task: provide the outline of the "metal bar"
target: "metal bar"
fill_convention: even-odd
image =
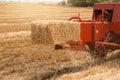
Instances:
[[[113,43],[101,42],[97,41],[98,44],[109,45],[107,46],[112,46],[120,48],[120,44],[114,43]]]

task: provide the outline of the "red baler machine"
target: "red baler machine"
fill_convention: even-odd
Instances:
[[[95,4],[94,7],[92,20],[81,20],[81,18],[79,17],[73,17],[68,20],[72,21],[70,20],[76,20],[81,23],[80,30],[81,30],[80,33],[80,41],[68,41],[65,43],[70,45],[69,47],[62,45],[58,45],[58,43],[55,47],[55,49],[65,49],[76,50],[80,50],[89,49],[91,51],[95,51],[100,54],[104,54],[103,55],[107,53],[107,51],[112,51],[118,49],[120,49],[120,3],[109,3],[105,4]]]

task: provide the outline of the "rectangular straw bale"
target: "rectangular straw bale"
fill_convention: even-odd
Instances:
[[[77,41],[80,40],[80,23],[76,22],[72,22],[60,20],[41,20],[39,21],[33,21],[31,25],[32,25],[31,28],[31,34],[32,40],[33,42],[42,43],[47,43],[45,44],[51,43],[55,44],[64,43],[69,40]]]

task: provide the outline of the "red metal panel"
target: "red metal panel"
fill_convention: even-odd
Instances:
[[[89,22],[82,22],[81,25],[81,31],[80,36],[81,34],[81,40],[83,40],[83,42],[88,43],[94,41],[92,40],[93,34],[92,36],[93,32],[93,23]]]
[[[113,17],[112,22],[120,22],[120,4],[116,4],[118,5],[114,5]]]
[[[95,24],[96,28],[96,40],[100,41],[104,40],[104,39],[109,31],[110,27],[110,24],[106,23],[97,23]]]
[[[95,4],[94,6],[94,10],[98,10],[107,9],[111,10],[109,9],[113,9],[113,5],[115,4]]]
[[[120,23],[111,23],[110,30],[115,33],[118,34],[120,34]]]

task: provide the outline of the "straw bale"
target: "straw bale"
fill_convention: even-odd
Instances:
[[[46,43],[46,44],[51,43],[56,44],[60,43],[64,43],[69,40],[73,40],[76,41],[80,40],[80,23],[76,22],[65,21],[61,20],[40,20],[38,21],[33,21],[31,25],[32,25],[31,28],[32,29],[31,32],[32,30],[31,34],[32,40],[33,42]]]

